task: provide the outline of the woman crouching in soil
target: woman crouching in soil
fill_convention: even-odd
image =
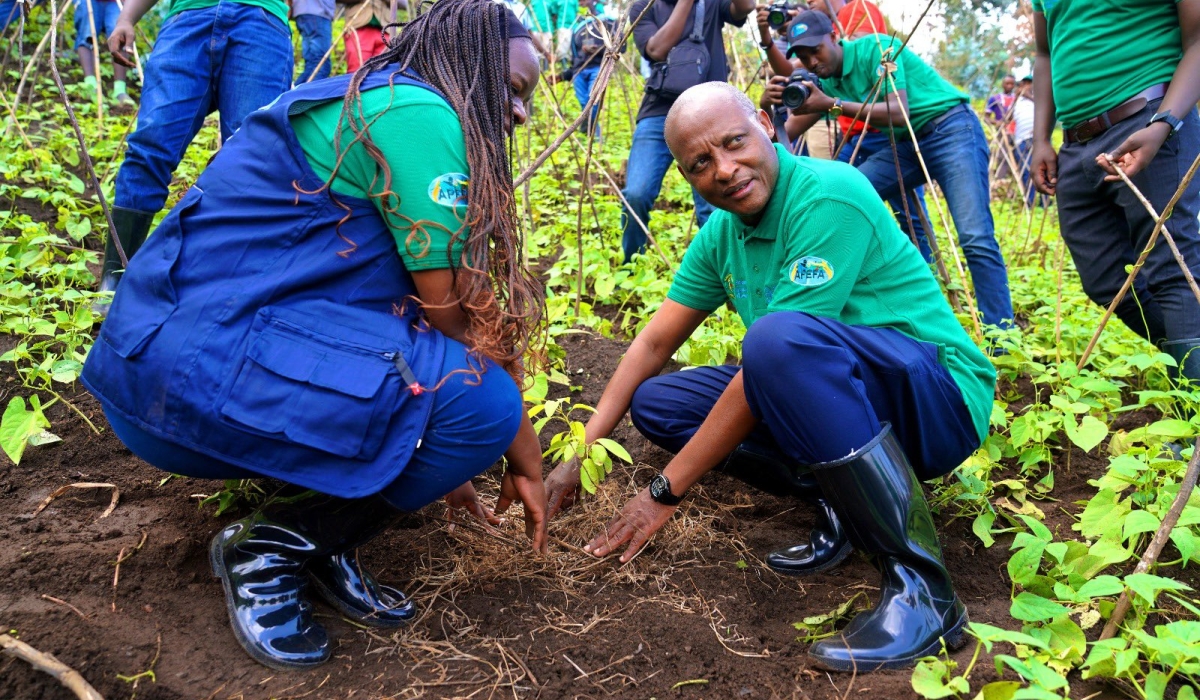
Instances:
[[[330,658],[328,634],[312,617],[306,584],[345,616],[365,624],[392,628],[413,617],[414,608],[401,591],[377,584],[356,562],[354,550],[386,529],[400,511],[413,511],[441,498],[480,517],[496,517],[478,501],[470,480],[503,456],[508,459],[496,511],[520,500],[535,550],[545,550],[545,501],[539,445],[514,378],[543,321],[542,289],[522,267],[507,140],[513,125],[526,122],[526,106],[539,78],[538,59],[528,35],[511,12],[491,0],[441,0],[404,28],[388,50],[353,74],[302,85],[249,117],[131,262],[82,376],[100,403],[116,435],[139,457],[162,470],[199,478],[275,477],[290,485],[256,513],[221,530],[210,544],[211,566],[222,582],[234,635],[252,657],[271,668],[309,668]]]

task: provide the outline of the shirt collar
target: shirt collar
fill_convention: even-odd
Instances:
[[[792,155],[780,144],[774,144],[779,163],[779,171],[777,181],[761,220],[756,226],[748,226],[734,215],[734,219],[738,226],[743,238],[757,238],[765,240],[776,240],[786,202],[791,180],[797,165],[796,157]]]

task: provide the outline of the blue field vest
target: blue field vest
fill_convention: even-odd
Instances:
[[[378,492],[402,472],[425,429],[434,396],[411,386],[433,386],[438,381],[445,347],[443,335],[423,325],[414,302],[415,286],[398,253],[395,240],[373,202],[329,193],[310,167],[289,123],[289,116],[345,96],[351,76],[342,76],[299,86],[248,117],[130,263],[81,376],[83,383],[105,406],[158,437],[258,473],[341,497],[358,497]],[[387,69],[369,74],[361,89],[388,89],[388,82],[436,89]]]

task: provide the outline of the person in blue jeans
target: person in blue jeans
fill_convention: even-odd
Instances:
[[[122,249],[130,259],[145,240],[156,213],[165,205],[172,174],[209,113],[219,111],[222,140],[228,141],[248,114],[274,100],[291,86],[293,55],[287,5],[283,0],[174,0],[151,54],[143,63],[144,76],[137,125],[129,137],[127,152],[116,179],[112,217]],[[135,25],[158,0],[128,0],[107,42],[116,62],[131,68]],[[115,243],[110,235],[105,254],[99,292],[114,292],[119,280],[121,264]],[[105,314],[108,304],[97,304],[96,312]]]
[[[586,107],[599,70],[605,46],[605,35],[613,36],[615,32],[615,22],[607,16],[603,8],[598,8],[594,0],[582,0],[581,4],[583,11],[577,19],[572,30],[571,47],[571,64],[564,77],[571,79],[575,94],[581,108]],[[601,136],[598,124],[598,119],[601,105],[598,101],[592,109],[587,122],[588,133],[594,133],[594,137],[598,142]]]
[[[74,7],[75,46],[84,76],[84,85],[93,92],[96,88],[98,64],[98,47],[93,46],[93,29],[96,38],[109,36],[116,27],[120,11],[116,0],[76,0]],[[126,106],[134,104],[127,92],[126,85],[127,67],[118,63],[114,63],[112,97],[118,104]]]
[[[697,22],[697,8],[702,7],[702,41],[708,50],[709,62],[707,74],[698,77],[697,83],[727,80],[728,68],[721,29],[726,24],[741,27],[755,7],[754,0],[636,0],[629,9],[629,20],[634,23],[633,37],[641,56],[652,64],[666,61],[670,51],[693,32]],[[661,190],[662,181],[673,160],[664,137],[665,118],[679,94],[656,92],[648,88],[639,109],[627,166],[626,183],[622,193],[629,206],[622,212],[623,246],[625,263],[644,250],[648,239],[641,225],[650,226],[650,213]],[[692,188],[697,225],[702,227],[714,209]]]
[[[833,25],[824,13],[810,11],[801,13],[791,26],[789,56],[797,56],[820,80],[820,86],[808,83],[812,95],[797,109],[788,124],[789,137],[796,138],[826,113],[855,115],[879,129],[891,129],[897,142],[894,156],[891,147],[875,152],[856,167],[869,179],[882,199],[889,200],[901,195],[896,160],[906,189],[928,183],[913,140],[918,143],[930,177],[940,186],[958,233],[959,243],[973,278],[976,301],[983,323],[1004,328],[1012,325],[1013,312],[1005,262],[996,240],[990,200],[988,144],[978,117],[970,108],[968,96],[950,84],[910,50],[900,51],[903,43],[887,35],[870,35],[854,40],[833,41]],[[885,57],[896,67],[872,104],[863,104],[875,91]]]
[[[304,62],[304,69],[295,80],[297,84],[327,78],[331,73],[331,61],[326,57],[332,44],[332,25],[335,12],[334,0],[295,0],[292,5],[292,16],[301,37],[301,52]]]

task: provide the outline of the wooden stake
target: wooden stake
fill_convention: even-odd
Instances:
[[[52,654],[41,652],[29,645],[6,634],[0,634],[0,648],[6,653],[29,663],[34,669],[49,674],[74,693],[81,700],[105,700],[78,672],[56,659]]]

